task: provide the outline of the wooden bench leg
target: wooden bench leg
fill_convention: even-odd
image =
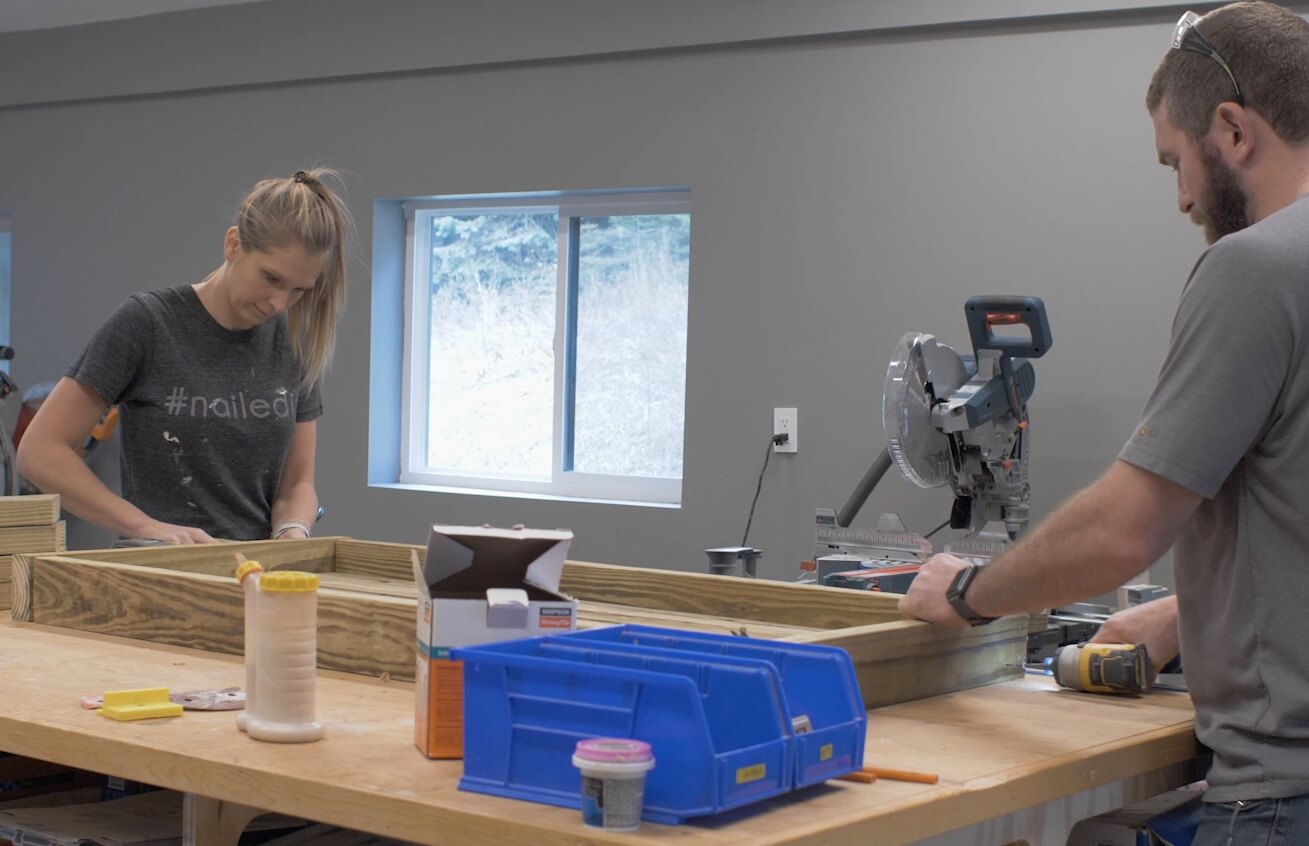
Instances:
[[[265,812],[258,809],[196,795],[191,793],[185,793],[183,808],[183,846],[236,846],[242,833],[251,820]]]

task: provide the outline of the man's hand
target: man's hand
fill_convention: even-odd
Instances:
[[[1178,619],[1177,596],[1170,596],[1122,610],[1109,617],[1092,638],[1090,642],[1144,644],[1149,654],[1155,673],[1179,654]]]
[[[216,543],[216,539],[209,535],[202,529],[165,523],[160,521],[150,520],[134,530],[130,535],[135,538],[151,539],[173,544],[193,544]]]
[[[899,601],[899,609],[902,615],[919,619],[941,626],[965,628],[970,624],[958,615],[946,599],[946,592],[957,573],[969,565],[965,560],[948,554],[937,554],[922,565],[905,596]]]

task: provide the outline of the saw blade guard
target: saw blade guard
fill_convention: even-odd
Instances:
[[[903,477],[923,488],[941,487],[950,484],[955,477],[949,437],[932,425],[931,410],[937,399],[947,397],[967,381],[968,375],[963,360],[948,346],[941,344],[930,334],[911,332],[901,338],[887,370],[884,385],[882,411],[888,451]]]

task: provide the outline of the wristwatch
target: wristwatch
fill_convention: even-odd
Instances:
[[[959,571],[952,580],[945,594],[947,600],[956,613],[974,627],[989,624],[998,618],[981,616],[970,607],[964,598],[969,587],[982,568],[977,565],[970,564]]]

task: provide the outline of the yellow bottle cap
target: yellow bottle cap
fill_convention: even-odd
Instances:
[[[316,574],[294,571],[276,571],[262,576],[259,585],[261,592],[298,593],[310,593],[318,591],[319,579]]]
[[[255,572],[262,572],[265,570],[259,562],[251,560],[247,560],[239,564],[235,572],[235,577],[238,582],[243,582],[245,577]]]

